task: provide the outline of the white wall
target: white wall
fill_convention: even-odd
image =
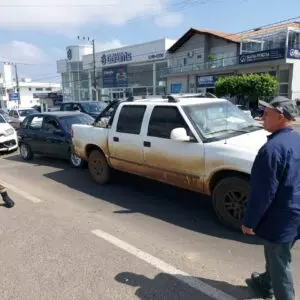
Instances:
[[[170,40],[163,39],[159,40],[141,44],[133,45],[128,46],[110,50],[99,52],[95,54],[96,60],[96,67],[99,68],[114,66],[124,64],[130,64],[132,63],[152,61],[164,59],[167,48],[165,48],[171,44]],[[107,60],[107,64],[102,64],[102,56],[105,55],[106,57],[111,54],[118,53],[122,52],[126,52],[130,54],[131,58],[130,60],[122,62],[110,63]],[[83,56],[83,69],[87,70],[91,68],[93,62],[93,58],[92,54]],[[151,55],[157,55],[161,54],[164,55],[156,59],[155,57],[151,57]]]
[[[300,99],[300,60],[295,60],[297,59],[293,60],[292,76],[291,85],[291,93],[292,99]]]

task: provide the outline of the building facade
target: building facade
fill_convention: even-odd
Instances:
[[[4,63],[4,70],[0,77],[0,107],[10,109],[18,107],[31,107],[36,105],[40,105],[42,99],[49,95],[51,93],[59,93],[61,88],[60,83],[51,83],[37,82],[33,81],[29,78],[21,78],[19,81],[19,94],[17,91],[17,85],[16,81],[14,77],[13,69],[13,65],[9,63]]]
[[[168,66],[165,55],[167,50],[176,42],[174,40],[162,39],[146,43],[128,46],[116,49],[98,52],[93,55],[93,50],[91,45],[70,46],[66,48],[66,54],[67,58],[57,61],[57,71],[62,75],[62,88],[64,100],[68,100],[82,101],[96,99],[114,99],[140,95],[156,95],[165,92],[165,79],[160,76]]]
[[[208,91],[213,92],[216,81],[221,76],[254,73],[269,73],[277,78],[279,83],[278,94],[290,97],[294,99],[300,99],[300,22],[295,22],[267,28],[259,28],[243,35],[229,34],[192,28],[175,43],[167,52],[168,66],[164,74],[167,80],[167,88],[169,93],[190,92]]]

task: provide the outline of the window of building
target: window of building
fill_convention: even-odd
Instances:
[[[146,108],[146,106],[144,105],[136,106],[138,105],[132,106],[126,105],[128,106],[123,106],[123,107],[120,113],[117,126],[117,132],[123,133],[136,134],[140,134],[143,119]]]
[[[30,87],[27,89],[30,91],[33,89]]]
[[[44,89],[47,91],[52,91],[52,88],[50,87]]]
[[[288,83],[289,81],[289,70],[280,70],[279,75],[279,82],[282,83]]]
[[[148,131],[147,135],[149,136],[170,139],[171,131],[176,128],[183,127],[189,132],[189,128],[177,108],[178,107],[162,106],[156,106],[153,110],[151,116],[149,124]]]
[[[43,91],[43,88],[35,88],[35,91]]]

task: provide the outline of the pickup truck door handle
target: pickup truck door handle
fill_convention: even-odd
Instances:
[[[145,146],[143,147],[151,147],[151,142],[147,141],[144,141],[143,145]]]
[[[119,138],[117,137],[113,137],[113,141],[115,142],[119,142]]]

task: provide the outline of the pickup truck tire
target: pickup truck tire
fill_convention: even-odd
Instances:
[[[242,224],[242,222],[244,215],[248,198],[248,181],[241,177],[228,177],[221,180],[215,187],[213,191],[212,197],[213,205],[215,212],[220,221],[225,225],[235,229],[239,229]]]
[[[105,184],[110,181],[111,175],[111,169],[107,162],[107,161],[103,153],[98,150],[94,150],[90,153],[88,161],[88,166],[89,172],[91,176],[94,181],[100,184]]]

